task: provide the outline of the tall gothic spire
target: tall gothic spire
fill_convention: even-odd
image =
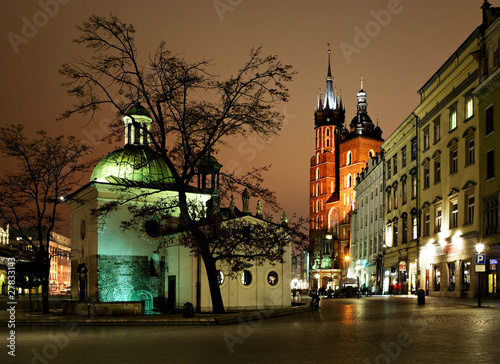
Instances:
[[[323,107],[326,109],[331,109],[333,110],[337,108],[337,102],[333,85],[333,82],[334,78],[331,73],[331,51],[329,46],[328,53],[328,66],[327,77],[325,78],[326,82],[325,99],[324,97]]]

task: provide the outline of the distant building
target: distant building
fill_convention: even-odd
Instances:
[[[315,114],[315,151],[310,160],[310,225],[309,280],[311,289],[333,289],[340,287],[342,278],[346,278],[351,237],[350,220],[355,196],[354,189],[356,177],[368,163],[370,156],[375,157],[380,151],[379,145],[383,142],[381,129],[373,123],[367,112],[366,94],[361,81],[361,89],[357,95],[357,113],[349,125],[349,130],[344,126],[345,114],[341,96],[334,88],[330,62],[330,51],[328,51],[328,66],[325,95],[319,95]]]
[[[49,245],[50,270],[49,281],[49,293],[53,295],[69,293],[71,286],[71,265],[70,261],[71,251],[71,239],[55,232],[51,232],[50,236]],[[16,234],[11,232],[11,240],[9,245],[17,249],[16,257],[25,261],[31,261],[34,259],[33,254],[33,250],[30,244],[24,241]],[[37,234],[35,228],[31,227],[22,232],[36,245],[39,245],[35,238]],[[35,293],[41,293],[41,286],[35,289]],[[46,233],[42,239],[46,240]]]
[[[401,294],[414,293],[418,286],[417,274],[419,227],[419,187],[418,172],[420,168],[417,132],[417,119],[414,114],[410,114],[383,143],[381,147],[384,152],[385,162],[384,167],[384,195],[385,207],[382,212],[385,226],[383,267],[384,271],[383,292]]]
[[[355,206],[351,221],[352,227],[350,257],[348,276],[355,278],[360,288],[368,290],[372,293],[377,294],[382,293],[383,275],[382,262],[384,247],[384,154],[380,153],[378,156],[370,157],[367,167],[362,171],[356,179],[355,194]]]

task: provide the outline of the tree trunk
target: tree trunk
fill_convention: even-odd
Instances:
[[[42,296],[42,314],[50,314],[49,307],[49,299],[50,267],[50,259],[46,258],[42,258],[41,267],[41,274]]]
[[[201,256],[205,265],[209,286],[212,302],[212,309],[214,314],[221,314],[225,313],[225,311],[221,293],[217,275],[216,262],[211,255],[206,253],[202,253]]]

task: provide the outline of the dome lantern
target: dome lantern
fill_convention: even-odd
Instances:
[[[138,103],[136,103],[130,107],[127,111],[125,115],[122,119],[125,124],[125,145],[129,144],[134,145],[144,145],[148,146],[150,142],[149,134],[150,126],[152,122],[152,119],[147,109],[146,109]]]

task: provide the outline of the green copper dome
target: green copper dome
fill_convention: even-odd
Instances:
[[[149,147],[144,145],[135,145],[127,144],[122,148],[110,153],[99,162],[94,169],[91,177],[91,181],[108,181],[105,177],[115,177],[141,183],[158,183],[171,184],[175,183],[172,173],[163,159]]]
[[[138,115],[145,116],[149,118],[151,118],[151,116],[148,110],[139,104],[138,103],[133,105],[127,110],[126,114],[129,115]]]

